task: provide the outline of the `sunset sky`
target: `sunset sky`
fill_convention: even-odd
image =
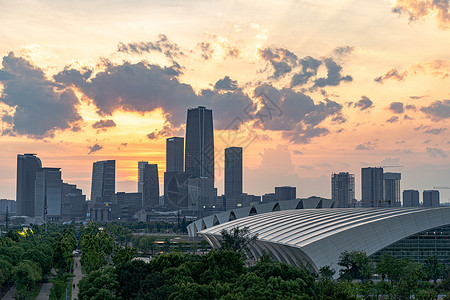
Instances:
[[[222,194],[224,149],[228,146],[244,146],[244,192],[259,195],[273,191],[275,186],[288,185],[297,186],[297,197],[319,196],[330,197],[330,177],[333,172],[350,172],[356,175],[356,197],[360,200],[360,175],[362,166],[387,166],[385,172],[402,172],[401,189],[431,189],[435,186],[450,186],[450,27],[449,0],[353,1],[349,0],[259,1],[137,1],[65,1],[0,1],[0,185],[0,198],[15,199],[17,153],[37,153],[45,167],[61,167],[64,181],[80,186],[89,199],[92,163],[99,160],[116,159],[116,191],[133,192],[137,190],[137,165],[140,159],[158,164],[161,184],[165,167],[165,138],[172,136],[184,136],[186,109],[200,105],[213,109],[215,133],[216,185]],[[450,202],[450,188],[441,190],[441,202]]]

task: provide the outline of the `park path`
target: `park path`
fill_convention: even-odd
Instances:
[[[82,274],[81,268],[80,257],[76,257],[75,256],[74,261],[73,274],[74,272],[72,291],[72,299],[77,299],[79,289],[78,286],[78,282],[86,275]]]
[[[45,283],[41,288],[40,292],[36,298],[36,300],[47,300],[49,299],[50,291],[53,285],[52,283]]]
[[[15,286],[14,286],[3,296],[2,300],[14,300],[14,298],[12,296],[15,290]]]

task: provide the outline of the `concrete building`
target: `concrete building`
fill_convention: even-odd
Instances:
[[[178,209],[188,209],[188,181],[191,177],[191,174],[186,172],[164,172],[164,187],[165,191],[164,200],[164,205],[172,207]]]
[[[385,207],[384,198],[384,193],[383,168],[377,167],[369,167],[367,168],[362,168],[361,175],[361,183],[362,205],[364,207]]]
[[[86,220],[87,214],[87,207],[86,196],[84,196],[81,189],[78,189],[76,185],[72,184],[64,183],[63,181],[62,186],[62,209],[61,213],[62,217],[62,221],[82,221]]]
[[[437,190],[424,190],[423,193],[423,206],[426,207],[439,207],[440,205],[440,198],[439,191]]]
[[[276,201],[282,201],[296,199],[296,187],[287,186],[284,186],[280,187],[275,187],[275,197]]]
[[[420,206],[419,197],[419,191],[417,190],[404,190],[403,193],[403,207],[418,207]]]
[[[107,160],[105,161],[98,161],[93,164],[92,180],[91,189],[91,201],[97,203],[110,202],[110,197],[115,194],[115,160]]]
[[[401,205],[400,186],[401,177],[401,173],[400,173],[387,172],[383,174],[384,184],[384,199],[385,207],[400,207]]]
[[[111,197],[111,201],[113,205],[111,208],[112,216],[110,217],[114,220],[119,219],[125,221],[135,221],[133,218],[134,214],[135,214],[142,209],[142,193],[131,193],[119,192]],[[115,211],[116,207],[118,210],[118,212]]]
[[[42,217],[46,221],[58,221],[61,219],[62,197],[62,184],[60,168],[41,168],[36,172],[35,189],[35,217]]]
[[[17,205],[16,201],[7,199],[0,199],[0,215],[5,215],[7,211],[10,216],[15,216],[17,212]]]
[[[277,201],[276,198],[275,193],[267,193],[261,196],[261,202],[263,203],[267,203]]]
[[[158,165],[156,164],[147,164],[144,169],[143,176],[143,181],[142,204],[142,208],[146,209],[150,209],[155,206],[159,206],[159,186]]]
[[[139,193],[143,193],[144,181],[144,170],[147,164],[149,163],[146,161],[139,161],[138,164],[138,191]]]
[[[166,139],[166,172],[184,172],[184,137],[172,137]]]
[[[225,209],[233,208],[236,207],[239,202],[241,202],[240,198],[243,192],[243,147],[230,147],[225,149],[225,155],[224,186],[225,194],[224,192],[226,207]]]
[[[186,133],[185,158],[185,171],[191,174],[193,178],[197,178],[201,177],[206,178],[210,178],[214,185],[214,143],[212,110],[201,106],[197,108],[191,108],[187,110]]]
[[[42,166],[41,160],[34,154],[17,154],[17,172],[16,191],[17,211],[17,215],[24,216],[35,217],[35,187],[36,173]]]
[[[355,178],[354,174],[351,174],[347,172],[342,172],[338,173],[333,173],[331,179],[331,194],[332,200],[336,202],[339,207],[354,207],[356,202],[355,197]]]
[[[215,190],[213,185],[213,181],[211,178],[203,177],[199,177],[195,178],[190,178],[187,180],[188,202],[187,210],[198,211],[208,210],[214,207],[216,203],[216,197]]]

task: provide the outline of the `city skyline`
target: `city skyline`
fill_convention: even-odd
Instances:
[[[439,6],[412,7],[409,1],[373,1],[362,6],[346,1],[266,1],[256,4],[244,1],[229,3],[218,1],[213,5],[195,1],[186,3],[115,3],[106,7],[93,0],[88,13],[84,2],[63,4],[44,1],[29,1],[26,6],[19,3],[2,4],[0,24],[4,34],[0,35],[0,143],[0,198],[15,199],[16,159],[17,153],[36,153],[46,166],[61,168],[63,181],[74,183],[89,196],[93,161],[116,160],[116,191],[136,192],[137,161],[148,161],[158,164],[160,191],[163,186],[166,138],[185,135],[186,109],[201,105],[212,109],[214,114],[215,180],[219,195],[223,194],[224,166],[223,149],[234,146],[244,148],[244,192],[259,195],[272,192],[274,186],[296,186],[298,198],[314,195],[330,198],[330,174],[341,172],[355,174],[355,198],[361,199],[360,168],[374,166],[401,166],[384,170],[402,174],[401,189],[429,190],[435,186],[450,187],[450,143],[449,138],[450,98],[450,44],[448,19]],[[450,190],[442,189],[439,194],[441,203],[449,202]]]

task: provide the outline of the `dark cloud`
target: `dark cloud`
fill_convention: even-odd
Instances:
[[[392,12],[396,13],[400,15],[404,15],[408,16],[410,23],[429,16],[433,16],[438,20],[439,25],[442,29],[446,29],[450,28],[450,15],[449,11],[450,7],[450,3],[449,0],[423,0],[419,2],[415,0],[405,0],[401,1],[397,1],[392,8]]]
[[[312,98],[302,93],[285,88],[279,90],[268,84],[257,87],[254,92],[256,97],[259,98],[263,105],[260,110],[250,116],[256,119],[255,125],[266,130],[270,130],[283,131],[282,135],[293,142],[301,144],[310,142],[312,138],[328,134],[329,130],[319,125],[328,117],[338,117],[342,115],[342,106],[336,102],[327,99],[322,102],[314,103]]]
[[[420,110],[424,113],[430,118],[434,121],[438,121],[450,118],[450,100],[444,100],[440,101],[436,101],[432,103],[428,106],[422,107]]]
[[[441,149],[437,148],[427,147],[426,150],[432,157],[436,158],[440,157],[441,158],[446,158],[447,156],[446,152]]]
[[[414,120],[414,118],[410,117],[409,116],[405,114],[404,117],[405,120]]]
[[[448,129],[444,128],[431,128],[426,130],[423,132],[429,134],[433,134],[437,135],[442,133],[446,131]]]
[[[429,140],[426,140],[422,143],[427,144],[431,141],[431,139],[427,139]]]
[[[394,113],[398,114],[402,114],[404,111],[404,106],[402,102],[392,102],[389,107],[389,110],[393,112]]]
[[[410,96],[410,99],[416,100],[421,99],[425,96]]]
[[[92,124],[92,128],[97,129],[105,129],[109,128],[116,127],[116,123],[112,120],[110,119],[106,119],[108,120],[100,120]]]
[[[23,58],[17,57],[11,51],[7,56],[3,57],[2,66],[2,74],[10,74],[7,76],[3,75],[1,80],[3,84],[4,88],[0,101],[11,107],[15,107],[15,112],[11,119],[9,119],[11,127],[7,131],[3,130],[3,134],[8,134],[15,133],[21,135],[26,135],[33,138],[53,137],[55,131],[70,128],[72,124],[82,119],[77,110],[79,102],[72,89],[63,86],[47,79],[43,71]]]
[[[160,130],[155,130],[149,134],[147,134],[147,138],[151,140],[159,139],[164,138],[171,137],[169,136],[174,136],[174,132],[170,126],[166,125]]]
[[[338,56],[347,56],[353,52],[354,48],[353,46],[342,46],[334,49],[333,54],[334,54]]]
[[[102,149],[104,147],[100,145],[96,143],[97,144],[92,145],[94,146],[90,146],[88,147],[89,151],[88,154],[91,154]]]
[[[327,77],[325,78],[320,78],[316,79],[313,87],[338,86],[341,82],[349,82],[353,81],[353,79],[351,75],[342,76],[341,71],[342,71],[342,67],[336,63],[333,59],[327,57],[324,61],[327,68]]]
[[[399,122],[398,121],[399,118],[396,116],[392,116],[391,118],[386,121],[386,122],[391,123]]]
[[[118,147],[118,151],[119,150],[123,148],[126,148],[128,145],[128,143],[124,142],[125,143],[121,143]]]
[[[294,87],[300,85],[306,84],[311,78],[316,76],[319,67],[322,63],[322,61],[313,58],[309,56],[308,56],[301,59],[300,59],[299,63],[301,66],[301,71],[295,74],[292,78],[291,83],[291,87]]]
[[[13,80],[17,78],[15,75],[9,72],[2,70],[0,70],[0,81],[4,81]]]
[[[365,96],[362,96],[361,99],[354,103],[354,107],[357,108],[362,111],[368,109],[372,108],[373,107],[373,103],[372,100]]]
[[[416,106],[414,105],[407,105],[406,104],[405,109],[409,110],[416,111]]]
[[[398,72],[397,69],[391,69],[385,74],[376,78],[373,80],[379,83],[383,83],[385,81],[383,80],[391,79],[399,81],[403,81],[406,77],[407,76],[407,72],[406,71],[401,73]]]
[[[127,43],[119,43],[117,51],[132,54],[141,54],[145,53],[158,52],[164,54],[168,58],[173,59],[185,56],[184,52],[181,49],[177,44],[172,42],[168,39],[166,35],[160,33],[158,41],[152,42],[143,42],[135,43],[137,42]]]
[[[233,80],[231,80],[229,76],[225,76],[224,78],[219,80],[215,83],[214,88],[215,90],[232,91],[236,90],[238,88],[237,81]]]
[[[268,48],[264,49],[258,49],[258,53],[260,57],[269,62],[270,62],[274,69],[274,73],[270,78],[274,79],[278,79],[282,77],[293,70],[291,69],[296,66],[298,58],[295,54],[286,49],[282,48],[274,48],[276,49]]]
[[[212,56],[214,52],[214,51],[212,48],[210,43],[206,42],[202,42],[197,44],[197,47],[200,48],[201,52],[202,52],[201,55],[204,60],[209,60]]]
[[[376,143],[374,143],[369,141],[364,143],[363,143],[356,146],[355,149],[356,150],[374,150],[376,146]]]

